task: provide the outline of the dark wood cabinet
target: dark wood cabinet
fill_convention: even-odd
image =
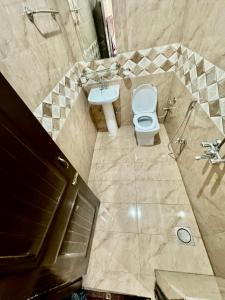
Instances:
[[[38,298],[44,295],[60,294],[61,290],[79,286],[81,277],[86,272],[99,204],[98,200],[67,159],[1,74],[0,79],[1,84],[0,95],[0,173],[1,182],[0,230],[1,245],[0,250],[0,299],[19,299]]]

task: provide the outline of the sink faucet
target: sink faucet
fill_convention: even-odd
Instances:
[[[194,158],[197,160],[207,159],[213,164],[221,163],[225,163],[225,159],[221,157],[219,153],[220,149],[225,142],[225,137],[222,141],[218,139],[214,141],[210,142],[205,141],[201,142],[201,146],[204,148],[206,148],[203,155],[197,156]]]
[[[106,89],[107,87],[107,83],[103,76],[101,76],[99,80],[100,86],[100,90]]]

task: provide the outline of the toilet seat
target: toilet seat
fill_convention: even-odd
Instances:
[[[139,130],[140,131],[144,131],[142,132],[154,130],[157,124],[157,117],[155,113],[140,113],[142,114],[138,114],[134,115],[133,122],[135,126],[135,128]]]
[[[133,119],[133,123],[135,127],[135,133],[138,145],[143,146],[150,146],[154,145],[155,136],[159,131],[160,127],[157,116],[156,112],[157,102],[157,91],[156,87],[155,87],[150,84],[142,84],[133,90],[132,101],[132,110],[134,115]]]

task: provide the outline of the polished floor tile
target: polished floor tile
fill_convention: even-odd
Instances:
[[[152,271],[156,269],[191,273],[195,273],[197,270],[199,274],[209,274],[214,275],[212,270],[206,253],[201,238],[194,237],[195,246],[182,245],[178,242],[176,236],[158,235],[152,235],[140,234],[139,237],[140,261],[140,272],[143,274],[152,274]]]
[[[107,148],[114,149],[130,149],[135,147],[136,145],[136,141],[134,138],[134,136],[118,135],[116,137],[112,137],[107,134],[108,135],[103,135],[101,140],[100,149],[109,149]]]
[[[121,163],[116,164],[112,162],[113,163],[98,163],[96,166],[94,180],[98,181],[102,180],[106,180],[108,181],[110,180],[115,181],[113,180],[120,181],[128,181],[126,180],[135,181],[134,165],[126,164],[119,164]]]
[[[168,154],[170,152],[166,149],[164,144],[158,144],[160,145],[155,145],[151,147],[136,147],[134,150],[134,162],[137,163],[146,163],[158,161],[171,161],[171,159]]]
[[[156,300],[154,292],[155,284],[155,275],[153,270],[152,274],[146,274],[140,273],[138,278],[139,280],[139,296],[142,297],[146,297],[151,299],[152,300]]]
[[[101,202],[112,203],[136,203],[136,192],[135,181],[118,181],[116,180],[112,182],[113,181],[103,181],[99,180],[101,181],[89,181],[89,185],[93,192],[94,192]]]
[[[137,213],[138,217],[139,233],[156,234],[161,234],[174,235],[175,228],[180,226],[189,227],[195,236],[200,236],[199,230],[195,219],[192,211],[190,205],[175,205],[153,204],[137,204],[138,211]]]
[[[135,179],[138,180],[144,180],[148,179],[157,180],[180,180],[181,176],[178,168],[175,162],[167,161],[157,161],[153,160],[147,163],[136,163],[135,166]]]
[[[173,204],[189,204],[189,200],[184,187],[182,180],[136,180],[137,203],[146,203]]]
[[[161,143],[150,147],[139,147],[134,136],[133,126],[124,126],[119,129],[117,137],[113,138],[106,133],[98,133],[89,180],[89,185],[101,202],[93,243],[88,271],[84,279],[84,288],[147,297],[154,300],[154,291],[155,277],[154,270],[159,268],[165,270],[211,274],[212,272],[189,201],[176,161],[168,157],[168,138],[165,128],[162,124],[159,133]],[[194,246],[186,246],[179,244],[176,239],[175,226],[190,227],[196,242]]]
[[[92,163],[112,163],[119,164],[123,163],[128,164],[132,164],[134,160],[133,155],[134,157],[134,151],[130,151],[126,149],[113,149],[109,147],[110,148],[96,150],[94,153],[92,161]]]
[[[98,218],[96,228],[98,230],[113,232],[125,232],[138,233],[138,212],[136,204],[132,204],[110,203],[102,203],[99,210]]]
[[[96,275],[96,271],[93,270],[93,274],[88,271],[87,275],[84,276],[83,281],[83,287],[90,290],[96,290],[114,293],[119,293],[129,295],[134,295],[139,296],[140,283],[139,282],[139,274],[135,274],[126,272],[117,272],[119,271],[111,272],[98,272]],[[151,296],[154,292],[154,290],[151,290]],[[146,296],[150,294],[149,290]]]
[[[89,271],[94,270],[96,273],[101,272],[124,272],[129,273],[136,274],[140,273],[139,250],[138,235],[134,233],[127,233],[109,232],[96,230],[95,237],[93,244],[92,249],[89,266]]]
[[[131,125],[126,125],[128,126],[123,126],[119,128],[118,133],[117,135],[120,136],[132,136],[133,138],[134,134],[134,127]]]

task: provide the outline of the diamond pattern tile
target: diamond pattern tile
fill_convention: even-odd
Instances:
[[[144,56],[138,51],[137,51],[131,56],[130,60],[134,62],[136,64],[137,64],[141,61]]]
[[[88,62],[83,61],[76,63],[55,87],[52,92],[48,95],[35,111],[34,114],[51,136],[55,139],[62,127],[72,107],[75,96],[81,88],[77,86],[77,81],[81,80],[84,85],[95,83],[99,81],[100,76],[104,76],[106,80],[115,80],[129,77],[146,76],[151,74],[155,74],[175,71],[178,77],[181,81],[199,102],[203,110],[209,115],[211,119],[222,132],[225,132],[225,72],[218,68],[198,54],[180,44],[172,44],[159,47],[138,50],[120,54],[115,57],[107,59]]]
[[[199,101],[202,108],[210,117],[217,127],[224,133],[225,123],[224,116],[225,118],[225,72],[218,68],[198,54],[187,48],[181,45],[177,50],[178,59],[176,73],[179,78],[185,85],[195,98]]]
[[[62,127],[72,107],[75,95],[75,91],[81,89],[75,84],[74,77],[74,69],[71,70],[65,76],[55,87],[53,90],[43,101],[36,109],[33,113],[45,129],[50,135],[54,139],[56,139],[58,134]]]

